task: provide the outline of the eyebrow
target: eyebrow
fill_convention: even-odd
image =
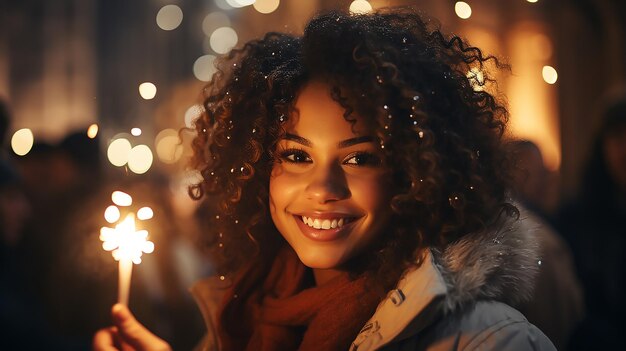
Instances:
[[[352,146],[361,143],[372,142],[374,139],[370,136],[361,136],[344,140],[338,143],[337,146],[339,148],[344,148]],[[308,147],[312,147],[313,145],[311,141],[307,139],[297,135],[289,133],[287,133],[283,139],[293,141]]]

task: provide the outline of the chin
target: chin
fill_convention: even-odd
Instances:
[[[338,255],[334,253],[326,252],[311,252],[311,250],[295,250],[299,258],[305,266],[314,269],[335,269],[341,266],[344,262],[343,255]]]

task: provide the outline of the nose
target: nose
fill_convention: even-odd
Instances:
[[[340,165],[336,164],[331,164],[329,165],[317,165],[311,175],[310,181],[305,190],[306,195],[308,199],[315,201],[321,204],[346,199],[351,196],[346,177],[344,172]]]

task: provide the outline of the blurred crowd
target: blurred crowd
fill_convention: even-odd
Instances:
[[[117,298],[117,266],[110,253],[103,250],[98,236],[100,227],[106,225],[102,215],[114,189],[131,193],[136,202],[149,204],[154,209],[155,219],[148,229],[157,249],[134,271],[130,301],[130,308],[147,327],[170,342],[174,349],[190,350],[203,333],[202,319],[187,289],[194,279],[211,273],[211,266],[195,243],[202,224],[198,218],[177,210],[175,195],[166,176],[155,174],[141,177],[105,175],[99,138],[89,139],[84,130],[70,134],[57,144],[36,143],[27,155],[20,157],[13,155],[6,146],[11,123],[8,106],[0,104],[0,142],[4,147],[0,159],[0,302],[2,349],[36,349],[87,350],[94,331],[110,324],[110,307]],[[540,149],[528,140],[510,141],[509,146],[517,166],[511,193],[522,212],[536,222],[536,233],[541,250],[540,274],[535,284],[535,295],[530,302],[516,307],[549,336],[558,348],[564,350],[611,349],[619,347],[624,332],[626,244],[626,98],[607,108],[587,164],[578,194],[564,199],[556,207],[549,198],[558,187],[558,176],[545,168]]]

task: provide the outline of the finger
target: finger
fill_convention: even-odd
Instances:
[[[117,327],[122,339],[131,346],[138,350],[170,350],[169,346],[166,342],[150,332],[142,324],[138,322],[125,305],[117,304],[112,307],[112,315],[114,323]]]
[[[94,336],[92,342],[92,346],[94,351],[119,351],[117,347],[115,347],[116,343],[115,341],[117,330],[115,327],[109,327],[111,328],[102,329],[97,332]]]

